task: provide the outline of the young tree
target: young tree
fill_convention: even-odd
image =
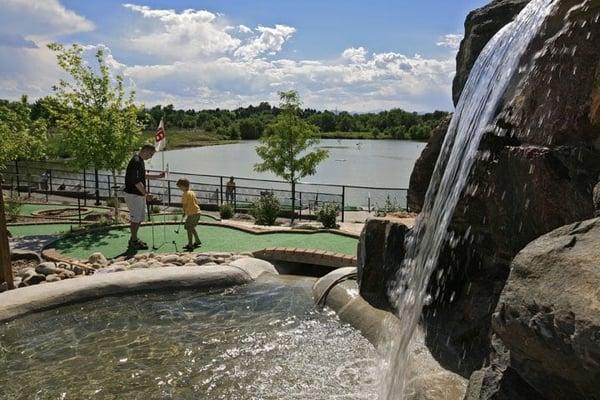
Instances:
[[[65,48],[59,44],[54,43],[47,46],[56,53],[58,65],[70,75],[70,80],[61,80],[54,90],[57,107],[53,110],[55,115],[57,127],[72,158],[72,164],[80,169],[89,168],[110,170],[115,184],[117,171],[123,170],[129,158],[141,143],[141,126],[137,119],[138,108],[134,103],[135,95],[133,91],[127,96],[124,89],[122,76],[116,76],[113,81],[106,63],[103,50],[99,49],[95,55],[98,66],[97,71],[83,60],[83,48],[75,43],[71,48]],[[115,220],[119,219],[119,206],[117,188],[114,192],[115,202]]]
[[[292,196],[292,224],[295,216],[295,195],[296,183],[305,176],[313,175],[319,163],[328,157],[328,151],[321,149],[309,151],[311,147],[319,143],[319,139],[316,135],[318,128],[301,119],[298,115],[300,108],[300,99],[297,91],[279,92],[281,112],[273,123],[268,128],[260,141],[261,143],[256,149],[257,154],[264,162],[254,165],[255,170],[259,172],[270,171],[281,177],[291,184]]]
[[[47,139],[46,123],[42,118],[32,122],[30,116],[31,110],[27,103],[27,98],[23,97],[20,102],[0,102],[0,171],[4,169],[9,162],[22,158],[33,159],[40,158],[44,156]]]

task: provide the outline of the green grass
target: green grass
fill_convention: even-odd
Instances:
[[[23,225],[9,225],[8,228],[9,232],[15,237],[21,237],[43,235],[54,235],[63,233],[68,232],[73,228],[74,229],[79,228],[77,224],[62,224],[45,224]]]
[[[350,255],[356,255],[357,239],[325,232],[308,234],[298,233],[272,233],[257,235],[226,227],[199,225],[198,230],[203,246],[196,251],[217,251],[238,252],[253,251],[270,247],[286,247],[327,250]],[[115,229],[108,231],[91,233],[62,238],[52,245],[64,255],[82,259],[87,258],[91,253],[99,251],[107,257],[112,258],[124,253],[127,248],[127,242],[129,235],[129,229]],[[176,225],[159,225],[154,227],[155,244],[160,247],[157,252],[162,253],[175,251],[175,247],[172,242],[175,241],[180,252],[187,241],[186,232],[182,229],[179,234],[175,233]],[[144,225],[139,232],[141,239],[145,241],[152,247],[152,228]]]
[[[167,132],[167,150],[186,147],[194,147],[215,145],[222,144],[236,143],[238,141],[233,141],[223,137],[213,132],[209,132],[201,130],[185,129],[169,129]],[[155,135],[155,131],[145,131],[142,136],[149,141],[153,141]]]

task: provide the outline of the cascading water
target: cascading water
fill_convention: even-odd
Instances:
[[[380,400],[397,400],[403,398],[408,358],[408,347],[419,320],[426,296],[427,286],[446,238],[448,226],[475,159],[484,129],[491,123],[524,53],[557,0],[532,0],[522,11],[513,22],[507,25],[493,37],[481,53],[471,72],[451,122],[427,192],[423,209],[406,243],[407,253],[396,279],[396,284],[390,291],[390,297],[397,310],[400,321],[401,331],[391,333]]]

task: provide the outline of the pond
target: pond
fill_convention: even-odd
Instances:
[[[190,291],[151,293],[106,298],[62,307],[18,319],[0,327],[0,383],[5,397],[12,399],[241,399],[370,399],[376,397],[376,352],[370,343],[351,327],[341,324],[332,312],[316,310],[311,297],[312,278],[264,275],[256,283],[215,292]]]

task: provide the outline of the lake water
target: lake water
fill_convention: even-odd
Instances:
[[[329,158],[319,165],[316,175],[304,178],[303,181],[312,183],[393,188],[407,188],[414,163],[425,146],[422,142],[391,140],[343,140],[327,139],[321,141],[319,147],[328,150],[330,154]],[[258,173],[253,170],[253,165],[261,161],[254,151],[258,141],[246,141],[236,144],[192,148],[168,151],[164,153],[165,163],[169,164],[170,170],[201,174],[231,176],[264,179],[280,179],[271,173]],[[148,164],[153,169],[161,169],[161,155],[157,154]]]

